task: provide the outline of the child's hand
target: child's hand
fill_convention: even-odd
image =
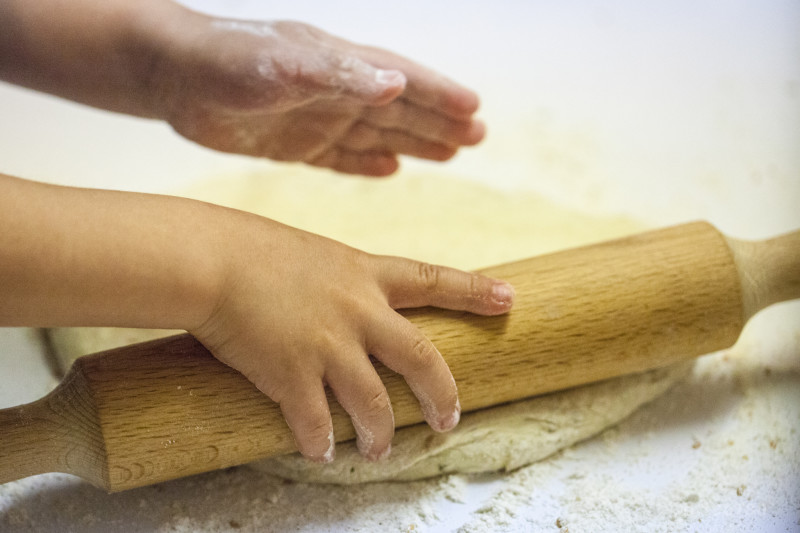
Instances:
[[[241,372],[273,400],[278,402],[303,454],[320,462],[333,459],[332,426],[324,389],[326,383],[353,420],[361,452],[373,459],[388,454],[394,426],[388,394],[369,360],[369,353],[403,376],[420,401],[425,418],[435,430],[449,430],[459,421],[457,389],[446,363],[426,337],[393,309],[431,305],[489,315],[506,313],[512,305],[513,291],[507,284],[481,276],[400,258],[370,255],[336,242],[248,213],[174,197],[53,186],[0,175],[0,228],[0,274],[0,326],[109,326],[186,329],[196,336],[215,356]]]
[[[284,161],[296,161],[349,173],[382,176],[396,171],[398,154],[437,160],[449,159],[461,146],[477,144],[486,133],[482,123],[472,118],[479,105],[477,95],[434,72],[388,51],[354,44],[299,22],[256,22],[217,18],[194,12],[170,0],[36,0],[4,0],[0,18],[0,79],[105,109],[166,121],[182,135],[209,148]]]
[[[479,105],[476,94],[410,61],[383,50],[356,45],[302,23],[235,21],[196,14],[182,17],[183,30],[158,63],[152,83],[160,108],[156,113],[185,137],[214,149],[288,161],[299,161],[344,172],[381,176],[396,171],[398,153],[434,160],[445,160],[453,156],[459,147],[477,143],[484,137],[484,125],[471,117]]]
[[[217,306],[203,325],[191,332],[221,360],[241,372],[274,401],[278,402],[302,454],[316,461],[332,461],[334,448],[331,420],[324,389],[326,383],[351,417],[357,433],[359,451],[372,460],[388,455],[395,425],[388,394],[369,360],[369,353],[403,376],[420,401],[426,421],[437,431],[447,431],[457,424],[460,413],[456,385],[446,363],[429,340],[394,309],[430,305],[488,315],[506,313],[512,305],[513,291],[507,284],[478,275],[395,257],[370,255],[325,238],[244,213],[230,212],[225,230],[228,248],[222,251],[229,259]]]

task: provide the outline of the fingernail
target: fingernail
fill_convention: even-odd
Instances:
[[[466,141],[466,145],[473,145],[478,143],[483,140],[486,135],[486,124],[479,120],[474,120],[470,129]]]
[[[374,456],[370,456],[368,459],[376,462],[384,460],[390,456],[391,452],[391,442],[382,452]]]
[[[502,305],[509,306],[513,303],[515,292],[512,286],[507,283],[502,282],[492,285],[491,297],[494,302]]]
[[[460,417],[461,411],[460,401],[457,399],[455,408],[453,412],[447,417],[439,421],[439,427],[437,431],[445,432],[454,429],[460,421]]]
[[[389,85],[394,85],[398,84],[403,81],[404,77],[402,73],[398,71],[394,70],[389,70],[377,69],[375,75],[375,79],[376,83],[380,84]]]
[[[370,451],[374,442],[374,434],[362,423],[358,417],[352,415],[351,419],[357,436],[356,442],[359,453],[363,456],[368,458],[372,455]]]
[[[334,459],[335,455],[335,441],[332,429],[328,436],[329,444],[328,448],[322,456],[314,461],[323,464],[327,464],[331,463]]]

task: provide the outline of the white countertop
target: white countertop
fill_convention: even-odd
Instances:
[[[196,1],[189,4],[231,16],[300,19],[354,40],[388,47],[442,70],[480,92],[489,129],[487,141],[445,165],[450,171],[503,188],[537,190],[585,210],[628,213],[656,226],[703,217],[738,238],[761,238],[800,226],[800,3],[789,1],[681,2],[551,2],[409,1],[400,3],[299,1],[267,6],[259,1]],[[786,305],[759,316],[744,347],[708,360],[698,374],[605,435],[515,475],[490,478],[338,489],[275,484],[243,469],[215,473],[109,496],[65,475],[43,475],[0,488],[0,531],[368,530],[464,531],[493,530],[800,531],[800,311],[797,305]],[[33,179],[87,186],[162,191],[225,172],[263,168],[271,164],[212,152],[183,141],[162,124],[104,113],[0,84],[0,171]],[[27,330],[0,328],[0,408],[42,397],[53,384],[36,337]],[[405,162],[412,169],[426,164]]]

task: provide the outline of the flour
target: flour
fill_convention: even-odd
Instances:
[[[226,19],[215,19],[210,22],[210,26],[214,29],[221,31],[241,32],[261,37],[272,37],[278,35],[272,23],[268,22],[257,22],[240,20]]]
[[[565,247],[578,240],[595,241],[641,229],[635,222],[618,218],[590,216],[555,206],[536,194],[509,194],[439,175],[408,175],[391,181],[330,179],[303,168],[294,172],[257,176],[232,176],[206,183],[188,195],[271,217],[316,233],[321,233],[369,251],[420,258],[429,262],[470,268],[534,255],[548,246]],[[338,460],[321,468],[298,456],[277,458],[258,463],[266,471],[296,480],[347,484],[390,479],[414,480],[455,472],[478,472],[515,469],[588,437],[628,416],[634,409],[666,390],[682,373],[643,376],[554,395],[517,406],[504,406],[465,416],[481,420],[462,423],[456,431],[435,436],[426,428],[402,428],[397,432],[393,455],[383,463],[364,462],[353,444],[339,445]],[[129,342],[139,331],[104,329],[56,330],[53,334],[53,345],[66,358],[98,348],[99,341],[110,341],[109,348]],[[441,425],[433,429],[450,429],[459,420],[460,408],[451,414],[437,412],[429,397],[416,390],[425,418]],[[368,449],[373,436],[358,419],[352,420],[361,450]],[[462,256],[454,241],[468,234],[467,256]],[[290,201],[300,193],[302,204]],[[143,341],[154,332],[144,332]]]
[[[800,305],[784,303],[757,316],[734,349],[699,360],[691,376],[617,426],[588,441],[505,475],[453,475],[424,481],[337,486],[288,482],[242,466],[109,496],[68,475],[52,474],[0,485],[0,530],[5,532],[50,531],[108,532],[393,531],[573,531],[729,531],[798,530],[800,491]],[[425,179],[386,181],[377,188],[368,180],[289,174],[277,182],[253,175],[243,187],[221,185],[206,194],[219,203],[250,206],[287,223],[345,240],[348,244],[377,253],[393,253],[465,268],[486,266],[585,242],[586,229],[597,220],[525,195],[510,196],[460,182],[443,195],[439,184]],[[417,199],[411,216],[385,209],[396,201],[403,187],[411,187]],[[610,219],[596,238],[612,238],[630,229],[631,221]],[[495,235],[505,236],[477,247],[473,244],[489,219],[496,219]],[[308,191],[325,186],[325,209],[308,201]],[[366,189],[369,199],[354,210],[348,201]],[[427,228],[425,240],[408,227],[410,218]],[[455,216],[447,215],[441,204],[468,207]],[[74,330],[62,331],[81,342],[97,342]],[[107,341],[115,335],[103,330],[99,336]]]
[[[0,485],[0,530],[7,533],[40,532],[122,533],[379,531],[394,532],[423,531],[502,532],[535,531],[559,533],[589,531],[800,531],[800,329],[800,304],[780,305],[756,317],[734,349],[699,359],[691,376],[617,426],[592,439],[535,464],[501,476],[452,476],[410,483],[373,483],[346,487],[288,482],[241,467],[201,475],[109,496],[70,475],[52,474]]]
[[[438,435],[424,424],[400,429],[395,436],[392,456],[385,462],[371,462],[363,459],[353,442],[338,444],[336,461],[326,465],[312,463],[297,454],[269,458],[249,465],[262,471],[290,479],[320,483],[349,484],[388,480],[413,480],[429,478],[451,473],[477,473],[514,470],[547,457],[560,450],[595,434],[625,418],[642,405],[662,394],[686,375],[692,366],[691,362],[636,375],[623,377],[466,414],[461,423],[454,430]]]
[[[645,229],[641,224],[622,216],[595,216],[562,207],[536,194],[500,191],[453,177],[419,174],[381,180],[344,177],[298,167],[286,167],[278,173],[227,176],[199,184],[181,195],[255,213],[310,232],[320,234],[372,253],[404,256],[426,262],[473,270],[593,242],[627,235]],[[54,341],[63,369],[68,368],[76,357],[118,346],[170,335],[175,331],[114,328],[57,328],[49,331]]]
[[[800,306],[793,302],[757,318],[734,349],[700,359],[691,377],[660,398],[654,408],[641,410],[625,423],[582,447],[565,450],[558,459],[536,464],[509,475],[504,485],[459,531],[643,531],[653,532],[738,530],[763,531],[765,524],[772,524],[775,530],[799,531],[800,523],[800,334],[783,336],[785,347],[771,352],[757,348],[759,336],[775,326],[766,322],[766,317],[800,325]],[[539,487],[558,480],[545,514],[530,512],[543,506],[536,500]],[[652,442],[664,439],[666,431],[675,446],[668,458],[655,453]],[[630,478],[619,475],[620,457],[636,473]],[[693,419],[698,414],[720,418],[711,425],[708,420]],[[591,455],[594,464],[587,470],[584,459]],[[702,409],[703,402],[715,403],[713,410]],[[668,459],[671,468],[657,464]]]

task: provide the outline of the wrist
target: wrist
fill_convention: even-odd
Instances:
[[[121,32],[120,39],[126,52],[124,56],[132,76],[136,80],[135,109],[128,109],[129,113],[144,117],[164,120],[168,118],[174,91],[180,76],[182,54],[189,36],[194,33],[194,28],[199,24],[198,19],[206,19],[205,15],[197,13],[169,0],[149,0],[145,2],[126,2],[119,12],[127,32]]]
[[[184,199],[163,196],[54,186],[0,175],[0,225],[5,231],[0,232],[0,278],[6,282],[0,285],[0,324],[14,326],[109,326],[175,329],[190,329],[206,319],[222,290],[226,261],[224,245],[226,233],[219,221],[225,218],[223,208]]]
[[[195,244],[192,252],[195,259],[202,267],[194,272],[187,289],[195,295],[194,304],[182,307],[181,312],[184,321],[178,328],[186,330],[204,343],[213,341],[220,329],[225,327],[225,308],[239,281],[241,272],[248,262],[253,260],[246,257],[253,244],[241,241],[240,236],[252,236],[254,228],[251,214],[213,204],[196,202],[192,210],[198,218],[195,227],[203,229],[192,234]]]
[[[133,2],[125,0],[75,0],[68,2],[57,0],[10,0],[0,5],[0,65],[0,79],[36,90],[45,92],[103,109],[146,117],[157,117],[150,92],[153,75],[173,40],[180,36],[180,25],[193,13],[179,5],[167,0],[144,0]]]

